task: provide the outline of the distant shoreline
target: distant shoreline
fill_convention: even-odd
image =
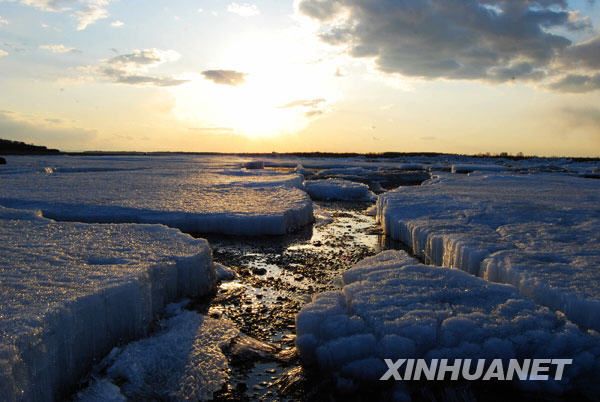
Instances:
[[[246,153],[242,152],[198,152],[176,151],[153,151],[149,152],[131,151],[83,151],[79,152],[60,152],[63,154],[77,156],[154,156],[169,155],[230,156],[259,157],[288,157],[321,158],[339,158],[362,157],[370,159],[389,159],[403,157],[423,157],[427,158],[442,157],[461,157],[470,158],[493,159],[523,160],[536,158],[543,159],[570,159],[574,161],[600,161],[600,157],[548,156],[527,155],[477,154],[462,154],[430,152],[386,152],[378,153],[314,152],[276,152],[254,153],[250,152]]]
[[[497,154],[463,154],[432,152],[384,152],[378,153],[332,152],[266,152],[262,153],[226,152],[197,152],[175,151],[152,151],[148,152],[136,151],[85,151],[69,152],[21,142],[0,139],[0,155],[61,155],[84,156],[154,156],[169,155],[230,156],[257,157],[288,157],[321,158],[341,158],[360,157],[372,159],[388,159],[404,157],[458,157],[492,159],[522,160],[535,158],[548,159],[568,159],[578,162],[589,162],[600,161],[600,157],[544,156],[501,153]]]

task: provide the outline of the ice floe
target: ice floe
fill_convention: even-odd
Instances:
[[[279,174],[262,170],[236,170],[231,161],[206,158],[139,158],[132,160],[56,157],[41,161],[26,159],[15,159],[18,172],[1,176],[0,206],[41,210],[45,216],[59,220],[114,223],[161,223],[187,232],[241,235],[281,235],[295,230],[313,221],[312,201],[302,189],[303,176],[295,174]],[[37,170],[40,164],[53,164],[53,174],[46,175]],[[75,173],[70,169],[88,169],[83,173]]]
[[[386,234],[406,244],[427,263],[460,269],[493,281],[512,284],[524,295],[532,298],[537,302],[564,312],[573,321],[587,328],[600,329],[600,235],[600,182],[566,175],[548,174],[524,175],[498,174],[475,174],[470,176],[448,175],[434,179],[421,186],[403,188],[381,195],[378,201],[378,218],[382,223]]]
[[[375,200],[376,196],[369,190],[369,186],[365,184],[352,182],[351,181],[336,179],[328,179],[324,180],[313,180],[304,182],[306,190],[313,200],[339,201],[359,201],[370,202]]]
[[[210,294],[214,289],[216,281],[209,244],[204,240],[198,239],[161,225],[59,223],[42,217],[32,211],[19,211],[0,207],[0,352],[0,394],[3,400],[51,400],[65,397],[80,378],[89,371],[95,359],[103,358],[115,345],[146,335],[151,323],[163,310],[166,304],[183,297],[197,297]]]
[[[573,359],[573,366],[567,369],[562,380],[542,382],[519,380],[517,386],[533,391],[560,392],[574,390],[593,396],[600,390],[596,380],[600,374],[600,339],[597,333],[586,333],[560,315],[523,297],[511,286],[493,283],[460,271],[423,265],[403,251],[387,251],[362,261],[343,274],[343,289],[317,294],[311,303],[303,307],[297,317],[297,345],[301,357],[305,363],[317,366],[321,371],[332,377],[340,389],[349,390],[358,385],[378,380],[387,369],[383,359],[432,359],[437,358],[508,359],[557,358]]]

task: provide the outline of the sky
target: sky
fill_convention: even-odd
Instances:
[[[0,137],[70,150],[261,152],[319,151],[328,152],[409,152],[424,151],[474,154],[507,152],[555,156],[600,156],[600,4],[589,0],[279,0],[252,1],[204,0],[0,0]]]

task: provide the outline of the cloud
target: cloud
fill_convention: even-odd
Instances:
[[[110,0],[89,0],[84,2],[84,6],[79,10],[74,13],[75,17],[77,18],[78,22],[77,30],[84,30],[90,25],[101,19],[107,18],[109,15],[106,9],[109,4]]]
[[[562,60],[564,64],[575,66],[591,69],[600,69],[600,35],[588,41],[569,47],[564,53]]]
[[[304,113],[305,116],[310,118],[311,117],[315,117],[323,114],[324,112],[323,110],[315,109],[311,110],[309,110]]]
[[[9,24],[9,21],[0,15],[0,26],[7,25]]]
[[[214,82],[218,84],[235,86],[243,84],[245,81],[246,74],[244,73],[232,70],[207,70],[202,72],[202,74],[205,78]]]
[[[281,106],[281,108],[285,108],[306,107],[310,107],[308,108],[316,107],[327,101],[323,98],[316,98],[314,99],[303,99],[292,101],[286,104]]]
[[[133,85],[174,86],[188,82],[185,80],[181,80],[171,77],[149,75],[147,71],[166,62],[173,62],[179,59],[180,55],[176,52],[172,50],[153,49],[134,50],[132,53],[118,55],[104,61],[97,66],[86,66],[82,70],[88,74],[110,80],[112,82]]]
[[[576,74],[568,74],[557,81],[549,85],[551,89],[562,92],[579,93],[595,91],[600,89],[600,73],[590,75]]]
[[[501,82],[516,80],[540,81],[566,73],[563,69],[555,69],[555,62],[563,58],[563,64],[577,63],[586,68],[598,69],[600,60],[599,39],[575,45],[561,32],[588,30],[591,25],[589,19],[568,8],[568,0],[412,0],[394,1],[330,0],[297,0],[297,10],[320,23],[319,37],[325,42],[343,47],[352,57],[373,57],[379,69],[385,72],[430,79],[465,79]]]
[[[236,14],[242,17],[249,17],[259,15],[260,11],[256,5],[247,3],[242,3],[240,4],[235,2],[228,5],[227,10],[228,12]]]
[[[66,47],[65,45],[61,44],[46,44],[48,45],[43,45],[39,46],[40,49],[48,51],[52,53],[58,54],[73,53],[80,53],[80,51],[74,48],[70,47]]]
[[[33,7],[45,11],[54,12],[58,12],[64,10],[69,9],[70,4],[75,3],[74,1],[70,0],[21,0],[20,2],[25,5]]]
[[[8,56],[9,53],[1,49],[0,50],[0,58],[2,58]]]
[[[61,119],[43,118],[37,118],[34,116],[27,116],[9,111],[0,111],[0,137],[46,145],[55,146],[60,143],[70,144],[68,146],[80,146],[94,140],[97,136],[97,131],[65,125]]]
[[[133,85],[143,85],[160,86],[164,87],[180,85],[187,82],[187,80],[181,80],[173,78],[165,77],[156,77],[140,75],[122,75],[120,71],[108,70],[108,69],[104,71],[106,76],[112,78],[113,82],[118,83]]]
[[[110,24],[112,27],[119,28],[124,26],[125,24],[125,23],[119,20],[115,20],[117,21],[114,21]]]
[[[303,99],[295,100],[281,106],[279,108],[300,108],[309,109],[304,112],[305,117],[314,117],[323,114],[324,112],[320,106],[327,101],[323,98],[315,98],[313,99]]]
[[[145,68],[149,66],[155,66],[167,62],[172,62],[176,61],[180,58],[180,54],[173,50],[164,50],[153,48],[140,50],[138,48],[131,53],[118,55],[108,60],[108,64],[124,69],[136,70],[141,68]]]
[[[22,4],[33,7],[46,12],[59,12],[61,13],[68,12],[77,19],[77,30],[84,30],[90,25],[101,19],[107,18],[109,15],[107,8],[112,0],[20,0]]]

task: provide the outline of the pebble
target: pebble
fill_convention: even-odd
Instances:
[[[261,276],[266,274],[267,272],[267,270],[266,269],[261,267],[256,267],[258,268],[254,268],[252,272],[257,275],[261,275]]]

